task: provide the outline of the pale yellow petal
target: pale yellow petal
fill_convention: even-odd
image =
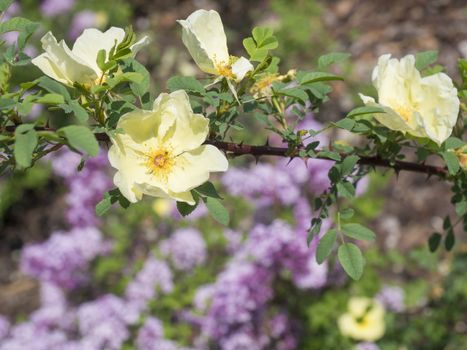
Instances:
[[[386,113],[375,113],[374,116],[376,120],[382,124],[390,129],[404,132],[408,132],[412,131],[412,129],[401,116],[389,107],[380,104],[375,102],[375,101],[372,97],[366,96],[362,94],[358,94],[364,103],[368,106],[375,107],[383,109]]]
[[[445,141],[450,136],[458,118],[460,103],[457,92],[450,77],[443,73],[439,73],[422,78],[422,85],[420,94],[422,102],[419,109],[427,135],[439,145]]]
[[[161,144],[170,144],[175,154],[177,154],[197,148],[205,141],[209,131],[209,120],[201,114],[193,114],[188,95],[182,90],[178,90],[169,95],[165,94],[155,105],[155,109],[160,116],[162,121],[171,121],[170,129],[167,129],[167,133],[159,132],[158,137]],[[175,123],[171,122],[175,119]]]
[[[131,112],[124,114],[119,120],[117,124],[117,129],[122,128],[126,135],[127,135],[133,139],[135,143],[142,143],[147,141],[152,138],[157,138],[159,134],[159,129],[161,125],[161,116],[158,112],[137,109]]]
[[[71,51],[96,72],[97,76],[101,74],[101,71],[97,64],[97,55],[100,50],[105,50],[107,54],[108,54],[113,46],[122,42],[125,35],[125,33],[123,29],[115,27],[111,27],[105,32],[101,32],[100,30],[93,28],[85,29],[81,35],[76,40]]]
[[[132,50],[133,55],[136,55],[143,47],[147,46],[150,42],[150,40],[148,36],[144,36],[144,37],[135,43],[130,47],[131,52]]]
[[[153,185],[153,184],[144,183],[142,184],[137,184],[136,187],[143,193],[150,196],[162,198],[167,198],[174,199],[180,202],[185,202],[193,206],[195,203],[194,199],[190,191],[187,191],[178,193],[167,190]]]
[[[174,192],[181,192],[190,190],[197,187],[206,182],[209,178],[210,172],[222,172],[228,170],[228,162],[224,154],[218,149],[211,145],[204,145],[196,149],[185,153],[184,153],[178,157],[175,167],[168,180],[169,189]]]
[[[52,78],[64,84],[71,85],[73,84],[68,78],[57,66],[48,56],[47,53],[44,53],[31,60],[31,63],[37,66],[43,73]]]
[[[218,13],[213,10],[208,11],[204,10],[198,10],[193,13],[185,20],[178,21],[182,26],[182,41],[187,48],[194,60],[201,70],[207,73],[213,74],[217,74],[216,64],[222,63],[227,64],[229,61],[229,56],[226,38],[222,22]]]
[[[240,82],[244,78],[246,74],[254,69],[254,68],[250,61],[244,57],[240,57],[238,60],[237,59],[233,65],[232,63],[232,72],[235,76],[237,82]]]
[[[92,82],[97,79],[97,75],[94,70],[78,57],[71,52],[63,40],[58,43],[52,33],[48,32],[41,40],[43,48],[45,51],[49,60],[53,62],[57,70],[61,72],[63,76],[67,78],[68,81],[84,84]]]

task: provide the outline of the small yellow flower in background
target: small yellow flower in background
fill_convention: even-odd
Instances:
[[[459,160],[459,162],[464,171],[467,171],[467,146],[462,147],[464,148],[460,148],[455,151],[455,153]]]
[[[102,71],[97,64],[97,56],[99,51],[103,49],[108,54],[114,45],[122,42],[125,36],[125,32],[122,28],[112,27],[105,32],[93,28],[84,30],[82,34],[76,40],[71,51],[63,39],[59,43],[51,32],[46,33],[41,40],[43,48],[46,52],[30,61],[50,77],[64,84],[71,86],[75,83],[91,86],[98,83],[102,75]],[[148,43],[148,36],[144,38],[132,45],[130,48],[135,55],[140,48]]]
[[[153,201],[152,206],[153,211],[159,216],[162,217],[168,217],[174,208],[174,202],[168,199],[162,198],[158,198]]]
[[[249,71],[253,70],[253,67],[249,60],[244,57],[237,58],[229,55],[226,37],[221,19],[218,12],[211,10],[198,10],[193,13],[185,20],[177,20],[183,26],[182,36],[182,40],[196,63],[203,72],[227,78],[238,82],[242,80]]]
[[[340,316],[337,324],[342,335],[358,340],[369,341],[374,341],[379,339],[384,335],[385,329],[384,317],[385,311],[381,303],[374,299],[363,297],[352,297],[348,303],[348,312]]]
[[[374,68],[372,76],[373,84],[376,88],[378,93],[378,103],[373,98],[360,94],[361,98],[366,105],[382,108],[385,112],[376,114],[375,118],[388,128],[410,134],[417,137],[428,137],[440,145],[450,136],[458,118],[460,101],[457,96],[457,90],[454,86],[451,79],[444,73],[437,73],[423,78],[415,66],[415,59],[414,55],[408,55],[400,60],[394,59],[387,53],[379,58],[377,67]]]
[[[228,162],[224,154],[213,145],[202,145],[209,132],[209,120],[200,114],[194,114],[191,108],[187,94],[181,89],[170,94],[162,93],[154,102],[153,111],[135,110],[124,115],[118,120],[117,129],[122,129],[124,133],[116,135],[112,140],[113,144],[108,153],[109,160],[112,166],[118,170],[114,177],[114,183],[128,200],[133,203],[141,199],[143,194],[156,197],[170,198],[191,204],[195,203],[190,191],[207,181],[211,172],[227,171]]]

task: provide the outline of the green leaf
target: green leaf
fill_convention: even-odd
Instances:
[[[119,74],[112,78],[107,80],[106,83],[112,88],[113,88],[118,85],[125,82],[129,82],[138,84],[142,82],[144,78],[140,73],[134,72],[124,72],[126,73]]]
[[[71,147],[81,151],[85,152],[91,156],[96,156],[99,151],[99,146],[97,141],[94,135],[88,128],[84,126],[75,125],[71,125],[62,128],[57,131],[64,135],[68,141]]]
[[[457,215],[462,216],[467,213],[467,201],[463,200],[462,202],[456,203],[455,208]]]
[[[343,129],[351,131],[354,126],[355,126],[356,122],[352,119],[348,118],[345,118],[337,122],[333,123],[336,126]]]
[[[321,56],[318,60],[318,65],[319,69],[323,69],[330,65],[342,62],[346,60],[350,57],[350,54],[346,53],[336,52],[335,53],[331,53]]]
[[[442,156],[446,163],[449,173],[449,174],[454,175],[459,171],[460,167],[459,161],[457,157],[454,152],[450,151],[446,151],[441,153]]]
[[[33,153],[38,142],[37,132],[34,129],[34,124],[22,124],[16,128],[15,133],[14,155],[16,162],[20,167],[25,168],[29,167],[31,165]]]
[[[221,201],[215,198],[209,197],[203,198],[203,202],[204,201],[209,212],[214,219],[220,223],[225,226],[229,224],[230,218],[229,214],[226,208],[222,205]]]
[[[53,93],[50,93],[46,94],[37,98],[36,102],[41,104],[45,104],[56,105],[63,104],[65,101],[63,96],[59,94]]]
[[[415,66],[419,71],[423,70],[425,68],[436,61],[438,57],[438,51],[432,50],[433,51],[428,51],[417,53],[415,59],[416,59]]]
[[[243,40],[243,45],[245,48],[250,57],[250,60],[253,61],[261,62],[267,57],[268,51],[267,49],[258,49],[255,42],[253,38],[250,37]]]
[[[299,81],[301,85],[310,84],[317,82],[323,81],[340,80],[344,80],[342,77],[332,74],[324,72],[310,72],[305,74],[300,77]]]
[[[105,197],[96,205],[95,210],[96,215],[100,217],[101,216],[105,214],[111,207],[114,202],[110,196],[106,193],[107,196]]]
[[[449,137],[445,142],[444,146],[445,150],[455,149],[463,147],[465,144],[461,139],[454,137]]]
[[[4,12],[11,4],[14,0],[0,0],[0,12]]]
[[[54,93],[61,95],[67,100],[71,99],[71,97],[68,91],[64,86],[48,77],[44,76],[36,80],[38,81],[38,85],[44,89],[49,92]]]
[[[357,280],[362,276],[363,272],[364,260],[361,252],[359,248],[355,244],[349,243],[345,243],[340,246],[338,250],[338,259],[342,266],[344,270],[352,279]]]
[[[278,47],[278,45],[277,41],[273,35],[273,31],[271,28],[265,27],[256,27],[252,30],[252,34],[258,48],[264,48],[270,50],[270,49],[274,49]]]
[[[346,198],[351,199],[355,196],[355,188],[350,182],[344,181],[345,182],[340,182],[336,185],[339,195]]]
[[[4,110],[14,108],[16,104],[16,101],[12,99],[2,97],[0,100],[0,110]]]
[[[455,244],[455,237],[454,233],[452,229],[451,229],[449,230],[448,230],[444,243],[445,243],[445,247],[447,251],[451,251]]]
[[[193,77],[176,76],[169,79],[167,83],[167,88],[172,92],[178,90],[184,90],[198,93],[202,95],[206,93],[205,89],[201,83]]]
[[[14,31],[31,33],[40,25],[25,18],[18,17],[14,17],[9,20],[0,23],[0,33],[4,33]]]
[[[318,264],[322,264],[330,253],[336,240],[337,235],[337,231],[334,229],[332,229],[327,232],[326,233],[319,241],[316,252],[316,260]]]
[[[446,230],[450,229],[452,226],[451,219],[450,221],[450,216],[446,216],[444,220],[443,221],[443,229]]]
[[[77,100],[70,100],[70,103],[69,101],[68,105],[71,109],[71,110],[74,115],[79,121],[84,123],[85,122],[87,121],[89,117],[88,113],[85,108],[82,107]]]
[[[294,87],[292,88],[284,89],[280,89],[275,91],[277,95],[282,95],[298,99],[304,103],[308,100],[308,96],[306,92],[304,91],[299,87]]]
[[[382,108],[369,106],[361,106],[363,107],[358,107],[352,110],[348,113],[346,117],[349,118],[350,118],[361,115],[370,114],[380,113],[384,113],[384,111]]]
[[[323,150],[319,152],[318,156],[319,158],[330,159],[337,161],[339,161],[341,160],[341,156],[337,153],[338,152],[328,151]]]
[[[345,208],[341,210],[340,213],[341,218],[345,220],[352,218],[355,212],[352,208]]]
[[[342,225],[342,232],[347,236],[354,239],[360,240],[373,241],[376,237],[374,232],[371,230],[359,224],[355,223],[348,223],[350,224],[346,224]]]
[[[139,73],[144,78],[138,83],[130,83],[130,87],[132,91],[135,96],[142,96],[149,92],[150,84],[150,75],[148,71],[142,64],[135,60],[136,59],[131,58],[131,59],[126,60],[126,64],[125,71],[133,71]]]
[[[440,244],[441,240],[442,237],[440,233],[433,233],[429,238],[428,242],[429,248],[429,249],[431,252],[435,252],[438,248]]]
[[[214,198],[223,199],[220,196],[212,183],[208,181],[208,182],[205,183],[195,188],[195,190],[200,196],[205,197],[210,197]]]
[[[105,50],[106,49],[103,49],[99,50],[97,55],[96,62],[99,68],[103,71],[107,70],[106,69],[105,63],[107,54]]]
[[[307,244],[309,245],[315,236],[320,232],[322,224],[322,220],[319,218],[313,218],[311,222],[311,226],[309,230],[308,231]]]
[[[188,203],[184,202],[178,202],[177,200],[177,209],[182,216],[184,217],[192,213],[196,208],[198,203],[197,203],[194,205],[189,205]]]
[[[341,175],[344,176],[351,174],[355,166],[360,158],[356,155],[353,155],[345,157],[341,164]]]

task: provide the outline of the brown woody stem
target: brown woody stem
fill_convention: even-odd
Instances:
[[[204,144],[211,144],[222,150],[227,154],[232,156],[251,155],[257,158],[261,156],[299,157],[297,152],[292,155],[287,147],[275,147],[267,145],[259,146],[212,140],[206,140]],[[400,171],[406,171],[422,173],[426,174],[430,176],[434,175],[443,178],[447,178],[448,172],[444,167],[401,161],[397,160],[392,162],[377,156],[367,157],[369,156],[360,156],[358,164],[362,165],[386,167],[394,169],[397,173]],[[106,133],[98,133],[94,135],[100,141],[106,142],[110,141]],[[15,132],[16,126],[7,126],[5,131],[10,132]],[[39,127],[35,130],[42,131],[56,131],[55,129]],[[319,157],[320,153],[318,149],[317,154],[320,159],[330,159],[323,155]],[[347,154],[341,154],[343,158]]]

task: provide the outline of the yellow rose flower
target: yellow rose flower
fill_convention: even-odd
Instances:
[[[376,114],[375,118],[388,128],[410,134],[417,137],[428,137],[440,145],[450,136],[457,120],[460,102],[457,96],[457,91],[449,77],[443,73],[437,73],[423,78],[415,66],[415,59],[414,55],[408,55],[400,60],[395,59],[387,54],[380,57],[372,75],[373,84],[376,88],[378,93],[378,103],[373,98],[360,94],[361,98],[366,105],[382,108],[385,112]]]
[[[178,20],[183,29],[182,34],[182,40],[196,63],[203,72],[216,75],[237,81],[241,81],[249,71],[253,70],[253,67],[249,60],[244,57],[236,58],[229,55],[226,37],[221,19],[218,12],[211,10],[198,10],[193,13],[185,20]]]
[[[71,86],[75,83],[86,85],[93,85],[99,82],[102,75],[102,71],[97,64],[97,56],[99,51],[103,49],[108,54],[114,45],[122,42],[125,36],[124,30],[116,27],[112,27],[105,32],[93,28],[84,30],[82,34],[76,40],[71,51],[63,39],[59,43],[51,32],[46,33],[41,40],[43,49],[46,51],[31,61],[31,62],[44,72],[43,73],[56,80],[64,84]],[[134,55],[142,47],[148,43],[148,36],[143,38],[130,47]]]
[[[155,213],[161,217],[168,217],[172,211],[174,207],[173,205],[173,201],[163,198],[158,198],[160,199],[155,199],[152,204],[152,208]]]
[[[227,171],[228,163],[224,154],[213,145],[203,145],[209,130],[208,126],[209,120],[202,115],[193,113],[187,95],[184,91],[180,90],[170,94],[162,93],[154,102],[153,110],[136,110],[123,115],[117,123],[117,129],[122,129],[124,133],[116,135],[112,140],[112,145],[108,154],[111,165],[118,170],[114,177],[114,183],[131,203],[141,199],[143,194],[156,197],[170,198],[191,204],[195,203],[190,191],[208,180],[211,172]]]
[[[385,329],[384,317],[385,313],[384,306],[376,300],[364,297],[354,297],[349,300],[348,307],[348,312],[340,316],[338,320],[338,327],[342,335],[358,340],[369,341],[374,341],[379,339],[384,335]]]

